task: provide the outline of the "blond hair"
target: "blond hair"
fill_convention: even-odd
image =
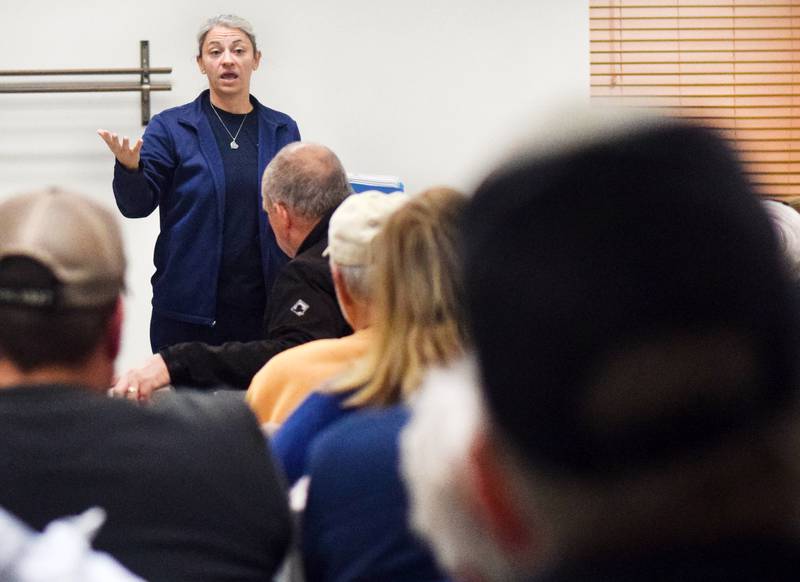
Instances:
[[[399,402],[418,389],[425,369],[433,365],[446,364],[461,354],[466,334],[461,311],[462,298],[460,268],[458,223],[467,199],[462,194],[450,188],[439,187],[427,190],[414,197],[390,216],[375,240],[375,261],[372,275],[374,340],[368,353],[359,361],[351,372],[333,384],[333,391],[358,389],[345,403],[349,406],[388,406]]]

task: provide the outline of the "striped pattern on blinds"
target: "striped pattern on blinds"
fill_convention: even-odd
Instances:
[[[591,94],[594,102],[668,108],[677,114],[722,129],[740,153],[752,181],[764,195],[774,198],[800,199],[800,0],[769,1],[765,0],[590,0]]]

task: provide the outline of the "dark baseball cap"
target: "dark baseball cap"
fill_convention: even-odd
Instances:
[[[534,145],[497,170],[478,189],[465,215],[465,281],[468,309],[491,418],[518,448],[534,462],[572,473],[601,474],[660,463],[766,421],[794,398],[798,375],[798,311],[795,289],[783,263],[768,219],[729,144],[713,131],[673,119],[628,120],[611,131],[575,133],[571,140],[561,136],[548,147]]]

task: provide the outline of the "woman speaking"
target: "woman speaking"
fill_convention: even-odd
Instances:
[[[159,206],[160,230],[154,251],[153,308],[150,329],[151,347],[155,351],[178,342],[197,341],[212,344],[260,339],[266,299],[275,276],[287,259],[277,246],[261,204],[260,177],[266,165],[284,145],[301,139],[296,123],[289,116],[261,105],[250,93],[250,80],[261,59],[251,25],[244,19],[228,14],[209,19],[199,32],[197,62],[201,73],[207,76],[209,88],[190,103],[163,111],[152,119],[143,136],[136,143],[105,130],[97,130],[116,158],[113,187],[116,202],[124,217],[145,217]]]

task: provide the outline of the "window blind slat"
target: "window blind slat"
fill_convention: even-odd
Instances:
[[[745,164],[746,171],[762,194],[773,197],[800,197],[800,2],[744,0],[677,0],[668,4],[665,0],[590,0],[589,30],[590,34],[591,94],[596,103],[663,109],[717,129],[729,140]]]

